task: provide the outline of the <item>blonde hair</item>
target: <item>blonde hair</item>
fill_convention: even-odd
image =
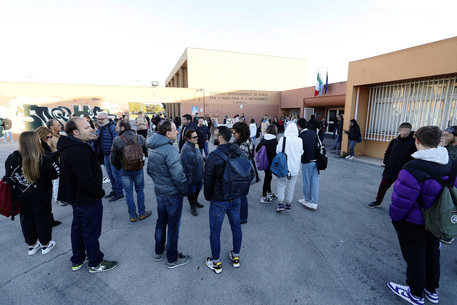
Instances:
[[[20,134],[19,141],[19,151],[22,157],[22,170],[27,182],[31,183],[39,179],[40,175],[40,165],[42,161],[42,157],[44,153],[44,151],[40,143],[40,139],[38,133],[31,131],[26,131]]]
[[[51,129],[48,128],[43,126],[41,126],[37,128],[36,127],[35,131],[39,136],[40,139],[44,141],[47,141],[42,139],[45,139],[50,133],[52,136],[52,132]]]

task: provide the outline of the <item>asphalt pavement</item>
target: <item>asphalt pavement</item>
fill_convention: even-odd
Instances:
[[[242,225],[243,237],[239,268],[233,268],[228,257],[232,242],[228,219],[224,221],[221,237],[222,274],[216,274],[205,266],[205,260],[210,254],[208,215],[209,203],[205,201],[202,192],[198,200],[205,205],[197,218],[191,215],[187,198],[184,202],[179,240],[179,251],[192,256],[192,261],[187,265],[171,270],[166,267],[166,258],[160,262],[154,262],[154,234],[157,212],[152,180],[145,174],[146,208],[153,211],[152,216],[142,221],[130,223],[125,199],[114,202],[104,201],[103,227],[100,243],[106,259],[119,261],[119,266],[114,271],[90,274],[87,266],[76,272],[71,271],[71,255],[70,230],[72,218],[72,207],[53,206],[54,217],[63,223],[53,230],[53,239],[57,244],[55,249],[47,255],[37,254],[28,256],[18,217],[14,222],[0,215],[0,304],[406,304],[387,289],[387,282],[392,281],[405,284],[406,265],[402,258],[396,234],[387,213],[392,189],[388,191],[381,208],[369,209],[365,205],[374,200],[383,170],[381,166],[356,160],[347,161],[330,152],[328,168],[320,173],[320,196],[317,212],[306,209],[296,201],[303,197],[301,173],[296,186],[291,212],[275,213],[277,203],[263,204],[259,202],[263,182],[252,185],[249,195],[249,222]],[[442,246],[440,304],[454,304],[457,297],[457,244]],[[17,143],[0,143],[0,175],[4,175],[4,162],[8,155],[17,148]],[[329,149],[334,140],[326,139],[324,143]],[[110,182],[103,186],[109,194]],[[276,191],[276,182],[274,178],[272,188]]]

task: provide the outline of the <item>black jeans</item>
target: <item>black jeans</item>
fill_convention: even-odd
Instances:
[[[265,173],[264,181],[263,186],[263,190],[262,195],[263,197],[267,196],[268,191],[270,193],[271,193],[271,189],[272,173],[270,169],[269,168],[264,171]]]
[[[397,233],[403,257],[407,264],[406,277],[406,281],[411,290],[412,294],[422,298],[424,288],[433,293],[439,287],[440,269],[440,243],[439,239],[429,232],[425,230],[425,226],[412,223],[405,220],[399,221],[392,221]]]

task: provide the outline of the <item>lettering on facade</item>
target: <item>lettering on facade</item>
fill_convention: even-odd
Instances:
[[[216,100],[223,101],[233,101],[233,104],[244,104],[249,102],[250,101],[268,101],[268,95],[267,93],[245,92],[226,92],[210,91],[209,94],[209,99],[211,100],[218,101]]]

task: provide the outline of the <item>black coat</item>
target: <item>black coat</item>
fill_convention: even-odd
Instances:
[[[36,202],[42,204],[50,204],[52,197],[52,180],[59,178],[59,168],[56,162],[55,162],[48,156],[44,155],[41,163],[40,164],[40,176],[37,181],[30,183],[27,182],[23,174],[22,165],[22,159],[21,154],[17,151],[15,151],[9,155],[5,163],[6,176],[10,178],[13,182],[13,186],[12,191],[16,200],[17,200],[19,204],[26,202]]]
[[[102,181],[103,175],[95,153],[88,144],[72,136],[66,137],[61,137],[58,142],[57,148],[60,152],[61,157],[60,161],[61,174],[60,178],[58,200],[67,202],[73,205],[83,206],[92,205],[105,196],[105,192],[102,186]]]
[[[205,164],[204,187],[204,195],[206,200],[209,201],[213,200],[216,201],[224,201],[222,188],[224,187],[222,177],[224,176],[225,162],[217,153],[213,151],[209,154]],[[227,143],[219,146],[217,148],[227,155],[232,152],[238,157],[242,157],[246,158],[245,154],[242,151],[237,144],[233,143]],[[256,174],[251,166],[251,181]]]
[[[59,155],[60,155],[59,151],[52,152],[52,150],[50,146],[45,142],[41,140],[40,139],[41,145],[46,155],[53,159],[57,164],[59,161]]]
[[[385,168],[383,173],[383,177],[387,179],[396,180],[399,173],[404,165],[410,161],[414,159],[411,155],[417,151],[415,144],[415,139],[413,138],[414,132],[411,132],[407,138],[402,138],[399,136],[391,141],[385,153],[383,163],[385,164]]]
[[[350,126],[349,131],[345,132],[348,134],[348,138],[349,140],[353,140],[357,141],[359,138],[360,133],[360,129],[359,125],[352,125],[354,126]]]

